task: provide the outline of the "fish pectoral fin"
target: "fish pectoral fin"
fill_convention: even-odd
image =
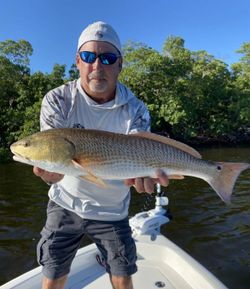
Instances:
[[[181,180],[184,179],[184,176],[180,175],[169,175],[168,178],[169,179]]]
[[[100,178],[96,177],[96,176],[89,172],[86,174],[88,175],[80,176],[80,178],[90,182],[93,183],[99,187],[104,188],[108,188],[108,186],[106,182]]]
[[[83,172],[83,175],[78,176],[80,177],[80,178],[89,182],[93,183],[99,187],[104,188],[108,188],[108,186],[106,182],[100,178],[96,177],[95,175],[91,173],[87,167],[84,167],[84,163],[81,159],[81,161],[75,160],[73,158],[72,162],[74,166],[74,167]]]
[[[80,163],[76,160],[73,159],[71,160],[73,165],[74,165],[74,167],[80,170],[82,170],[86,171],[87,170],[83,167],[85,166],[82,166],[82,163]]]
[[[160,142],[171,146],[186,152],[192,155],[197,158],[201,158],[201,157],[200,153],[193,148],[183,143],[170,138],[166,137],[160,135],[145,131],[141,131],[139,132],[133,133],[131,134],[132,136],[135,135],[137,136],[146,138]]]

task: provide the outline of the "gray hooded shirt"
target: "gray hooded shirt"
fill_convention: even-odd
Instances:
[[[84,92],[78,79],[54,89],[45,95],[42,104],[40,119],[41,126],[41,130],[45,130],[53,128],[61,128],[66,127],[92,129],[102,130],[126,134],[133,133],[150,129],[150,119],[148,111],[143,102],[136,98],[132,92],[125,86],[120,83],[117,84],[115,99],[103,104],[99,104],[94,101]],[[123,181],[106,181],[108,184],[108,188],[100,188],[94,184],[77,177],[65,175],[61,181],[51,186],[49,193],[50,199],[65,208],[74,212],[83,218],[89,219],[110,221],[121,220],[127,216],[130,199],[129,187],[125,186]]]

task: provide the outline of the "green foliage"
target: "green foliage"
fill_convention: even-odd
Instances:
[[[33,49],[31,45],[28,41],[24,40],[19,40],[18,42],[11,40],[5,40],[7,41],[0,42],[0,56],[3,56],[10,60],[13,64],[22,65],[20,66],[25,66],[29,65],[29,56],[31,56],[33,52]]]
[[[18,138],[22,138],[32,134],[38,131],[39,131],[40,126],[39,121],[40,112],[41,104],[42,99],[41,99],[37,101],[31,106],[27,107],[24,114],[25,116],[25,120],[22,126],[20,131],[18,131]]]
[[[214,139],[232,135],[236,135],[238,131],[247,130],[249,127],[249,115],[250,111],[249,96],[249,63],[250,47],[249,43],[245,43],[239,52],[245,54],[239,63],[234,66],[234,73],[229,69],[226,64],[210,55],[205,51],[192,52],[184,47],[185,41],[179,37],[170,36],[164,44],[162,54],[142,44],[129,43],[125,48],[124,67],[120,80],[130,87],[134,93],[148,105],[152,118],[152,125],[154,130],[164,130],[174,134],[174,136],[185,140],[196,137],[210,138]]]
[[[46,93],[52,89],[63,84],[65,81],[65,70],[66,66],[64,65],[55,64],[51,73],[52,74],[44,74],[40,72],[35,73],[29,77],[29,81],[28,81],[26,89],[23,90],[19,98],[19,104],[23,106],[23,111],[24,119],[23,123],[20,128],[16,133],[16,138],[21,138],[25,136],[29,135],[35,132],[39,131],[39,120],[41,104],[43,98]],[[25,106],[24,103],[25,99],[26,101]]]
[[[241,47],[237,52],[243,55],[238,63],[232,65],[233,74],[233,78],[232,85],[234,89],[236,95],[233,102],[230,107],[234,113],[238,123],[245,129],[249,129],[250,117],[250,42],[244,43]]]
[[[77,68],[76,64],[72,64],[70,69],[69,72],[69,80],[74,80],[79,78],[79,72]]]
[[[18,99],[19,95],[18,91],[22,81],[25,77],[25,76],[19,66],[12,63],[6,58],[0,55],[0,105],[1,109],[0,120],[0,147],[4,147],[8,146],[12,139],[11,136],[12,132],[16,131],[20,124],[20,119],[21,111],[18,110]]]
[[[8,40],[0,43],[0,105],[1,109],[0,120],[0,148],[2,148],[0,152],[0,158],[6,158],[6,150],[8,151],[10,144],[19,138],[35,132],[39,130],[39,118],[41,102],[45,94],[50,90],[62,84],[66,81],[65,74],[65,65],[55,64],[51,74],[45,74],[41,72],[35,72],[31,76],[29,66],[29,57],[32,53],[32,47],[27,41],[21,40],[17,42],[10,40]]]
[[[10,153],[8,148],[2,147],[0,147],[0,164],[5,163],[10,161],[11,159]]]

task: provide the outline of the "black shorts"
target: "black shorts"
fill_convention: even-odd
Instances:
[[[56,279],[69,273],[71,264],[80,245],[81,240],[85,234],[95,242],[103,257],[105,262],[106,271],[112,275],[121,276],[129,276],[133,274],[137,271],[136,263],[136,249],[134,240],[131,234],[131,230],[129,226],[128,218],[120,221],[114,221],[110,222],[104,221],[89,220],[83,219],[76,214],[61,207],[52,201],[49,201],[47,211],[47,219],[46,224],[41,233],[41,238],[37,246],[37,255],[39,264],[43,266],[43,274],[50,279]]]

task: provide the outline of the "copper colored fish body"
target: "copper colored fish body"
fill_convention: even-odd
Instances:
[[[239,174],[244,170],[250,168],[250,164],[244,163],[224,163],[202,160],[198,152],[185,144],[157,135],[145,132],[130,135],[126,135],[102,131],[67,128],[53,129],[34,134],[11,145],[11,151],[13,152],[15,160],[39,167],[52,172],[56,172],[83,178],[100,186],[105,186],[105,180],[121,180],[139,177],[155,177],[157,170],[162,169],[169,176],[175,178],[183,176],[191,176],[200,178],[209,183],[218,194],[225,202],[229,202],[235,182]]]

